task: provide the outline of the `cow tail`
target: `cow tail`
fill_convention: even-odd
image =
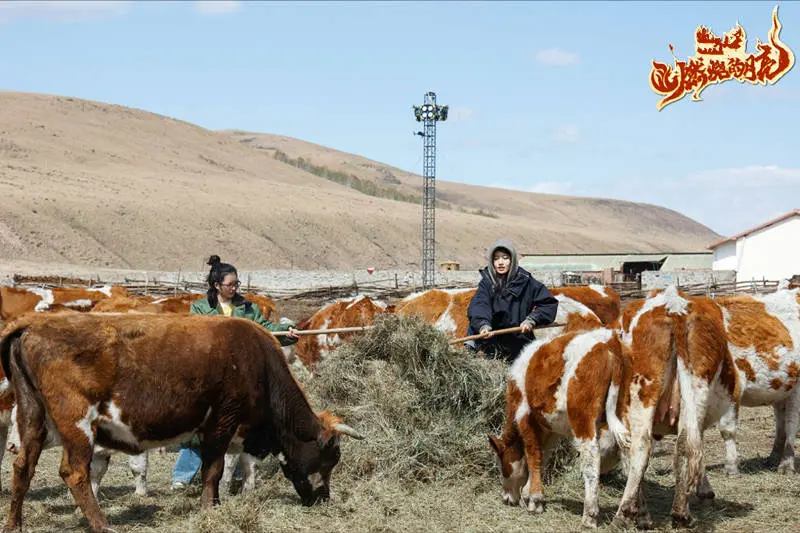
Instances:
[[[609,428],[617,444],[621,450],[626,451],[630,448],[631,442],[630,432],[622,420],[619,415],[619,395],[625,381],[624,376],[626,372],[625,365],[625,359],[621,352],[621,348],[618,342],[609,343],[609,362],[611,366],[611,378],[606,397],[605,411]]]
[[[27,331],[27,325],[22,324],[17,328],[13,329],[10,333],[6,334],[0,343],[0,356],[2,360],[2,367],[10,384],[12,384],[17,396],[17,404],[19,405],[21,396],[27,396],[35,399],[37,388],[32,374],[27,363],[21,337]]]
[[[678,439],[676,445],[676,461],[686,459],[684,476],[685,475],[687,494],[691,494],[697,486],[703,473],[702,468],[704,451],[700,423],[705,414],[697,411],[698,407],[692,382],[692,370],[688,362],[688,325],[686,319],[674,320],[673,337],[673,356],[676,360],[676,372],[680,390],[680,413],[678,423]]]
[[[19,339],[26,329],[24,325],[20,325],[19,327],[14,328],[7,332],[0,341],[0,359],[2,363],[2,368],[6,377],[10,382],[12,375],[11,362],[12,354],[19,351],[18,345],[19,343]]]

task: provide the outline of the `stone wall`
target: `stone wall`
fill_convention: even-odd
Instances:
[[[715,270],[704,269],[700,270],[660,271],[646,271],[641,273],[642,289],[648,290],[664,288],[670,285],[674,284],[682,286],[717,283],[727,283],[736,281],[736,272],[732,270]]]

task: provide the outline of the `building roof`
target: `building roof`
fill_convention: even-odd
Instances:
[[[608,268],[619,270],[624,263],[641,262],[663,263],[660,270],[699,269],[711,269],[713,261],[713,252],[663,252],[661,253],[610,253],[588,254],[522,254],[519,261],[520,265],[527,269],[540,270],[601,271]]]
[[[793,209],[785,214],[739,233],[721,240],[709,245],[708,249],[713,249],[727,242],[733,242],[752,233],[763,229],[794,216],[800,216],[800,209]]]

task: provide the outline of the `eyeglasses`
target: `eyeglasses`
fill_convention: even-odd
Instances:
[[[238,288],[241,286],[241,282],[239,281],[238,281],[234,283],[222,283],[221,285],[225,287],[232,288]]]

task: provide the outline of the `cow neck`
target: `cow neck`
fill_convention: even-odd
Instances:
[[[273,377],[268,390],[272,427],[276,438],[272,443],[273,453],[284,451],[286,455],[293,455],[298,445],[312,441],[316,441],[320,435],[322,427],[318,417],[311,407],[303,391],[291,373],[281,353],[268,356],[268,375]]]

